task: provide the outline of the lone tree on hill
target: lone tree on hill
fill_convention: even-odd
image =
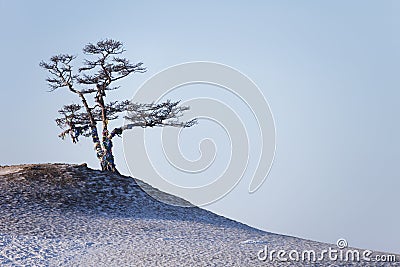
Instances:
[[[66,105],[58,112],[63,116],[56,119],[56,123],[62,130],[59,136],[63,139],[69,135],[73,143],[78,142],[80,136],[91,137],[95,147],[96,155],[103,171],[117,172],[112,151],[112,139],[116,136],[120,136],[126,130],[136,127],[152,127],[159,126],[190,127],[197,123],[195,119],[183,122],[179,120],[182,115],[190,107],[178,105],[180,101],[168,101],[160,103],[134,103],[128,100],[121,101],[105,102],[108,91],[119,89],[111,84],[134,73],[144,73],[146,69],[141,62],[134,64],[127,59],[120,56],[126,50],[121,42],[109,39],[97,42],[96,44],[90,43],[83,48],[83,53],[89,57],[84,60],[83,64],[77,71],[73,70],[72,61],[77,57],[67,54],[61,54],[51,57],[49,62],[41,61],[40,66],[49,72],[50,76],[46,79],[52,91],[64,87],[79,97],[82,104],[72,104]],[[129,123],[111,130],[108,129],[108,122],[117,119],[122,112],[127,112],[124,117]],[[101,142],[98,132],[98,122],[102,128]],[[93,97],[93,102],[88,102],[87,97]]]

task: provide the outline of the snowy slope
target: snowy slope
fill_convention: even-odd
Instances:
[[[139,182],[151,189],[161,198],[167,198],[171,201],[188,205],[186,201],[159,191],[129,177],[104,173],[90,169],[83,165],[51,164],[0,167],[0,266],[338,266],[398,266],[394,263],[388,264],[368,262],[332,262],[327,259],[315,262],[305,261],[296,262],[262,261],[256,255],[267,245],[269,249],[298,250],[320,250],[335,246],[261,231],[196,207],[183,207],[167,205],[148,196],[136,183]]]

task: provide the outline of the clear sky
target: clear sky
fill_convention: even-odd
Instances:
[[[99,168],[91,144],[88,140],[75,145],[57,138],[59,130],[54,122],[58,109],[64,104],[79,100],[63,90],[48,94],[45,79],[47,74],[37,66],[40,61],[60,52],[78,54],[86,43],[109,37],[123,41],[127,50],[126,56],[134,61],[143,61],[148,68],[148,72],[125,80],[120,91],[113,94],[114,98],[131,98],[136,89],[148,78],[169,66],[194,60],[219,62],[234,67],[249,76],[261,89],[269,103],[276,122],[277,146],[275,161],[268,178],[261,188],[254,194],[246,193],[251,177],[245,176],[236,188],[223,199],[206,207],[215,212],[267,231],[332,243],[343,236],[351,246],[400,253],[400,230],[398,226],[400,219],[398,210],[400,181],[400,119],[400,34],[400,3],[395,1],[255,1],[251,3],[243,1],[118,1],[0,1],[1,62],[0,67],[1,86],[0,97],[1,130],[0,135],[0,165],[13,164],[55,162],[88,163],[92,167]],[[127,175],[121,141],[117,141],[115,147],[118,168]],[[213,94],[212,88],[198,89],[202,95]],[[213,133],[203,124],[197,131]],[[244,111],[244,120],[251,120]],[[192,144],[193,151],[197,151],[197,144]],[[194,89],[189,97],[196,97]]]

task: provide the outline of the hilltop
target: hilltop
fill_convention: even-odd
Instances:
[[[270,249],[299,250],[321,250],[333,245],[265,232],[248,226],[194,206],[182,199],[157,190],[137,179],[117,174],[105,173],[88,168],[85,164],[80,165],[60,164],[28,164],[30,165],[7,166],[0,167],[0,266],[7,266],[292,266],[306,266],[311,262],[297,262],[293,263],[261,261],[257,258],[257,253],[267,245]],[[141,187],[147,187],[146,191],[152,190],[159,200],[167,198],[169,203],[174,203],[178,206],[165,204],[149,196]],[[377,263],[355,263],[351,265],[348,261],[345,266],[385,266]],[[327,266],[335,262],[323,261],[311,265]]]

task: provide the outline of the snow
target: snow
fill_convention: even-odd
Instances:
[[[21,169],[22,168],[14,167],[4,167],[0,166],[0,176],[3,175],[5,175],[15,173],[20,171]]]
[[[284,262],[262,262],[257,257],[257,253],[267,245],[272,249],[283,249],[289,251],[293,249],[325,249],[330,245],[293,237],[264,232],[196,207],[183,207],[167,205],[148,196],[132,178],[106,174],[83,167],[61,164],[49,165],[25,166],[16,168],[0,177],[0,266],[289,266]],[[159,194],[159,198],[175,199],[174,202],[188,204],[183,200],[154,189]],[[363,263],[363,266],[387,266],[371,263]],[[295,263],[294,266],[305,266],[310,264]],[[326,261],[319,266],[327,266]],[[349,264],[345,266],[359,266]]]

